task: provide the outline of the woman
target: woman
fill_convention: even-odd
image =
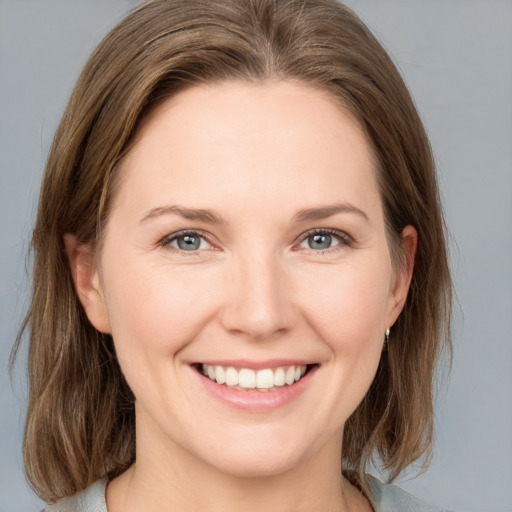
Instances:
[[[390,480],[423,455],[426,464],[433,437],[432,378],[439,352],[447,345],[451,287],[434,166],[427,138],[407,90],[385,51],[351,11],[331,0],[228,0],[153,0],[132,11],[103,41],[83,71],[54,140],[44,177],[34,238],[34,278],[32,304],[26,321],[30,328],[30,398],[25,437],[25,470],[37,493],[51,504],[47,510],[255,510],[439,510],[365,474],[365,468],[377,455]]]

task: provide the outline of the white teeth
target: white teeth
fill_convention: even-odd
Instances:
[[[218,384],[224,384],[226,381],[225,373],[224,369],[220,366],[216,366],[215,369],[215,378]]]
[[[274,376],[274,385],[277,386],[284,386],[285,384],[285,373],[284,369],[280,367],[275,371]]]
[[[272,369],[265,369],[257,372],[256,377],[256,387],[260,389],[269,389],[274,387],[274,375]]]
[[[221,385],[246,390],[257,389],[260,391],[271,391],[285,385],[291,385],[300,380],[305,374],[307,369],[306,365],[262,369],[258,371],[244,368],[238,370],[233,367],[226,367],[202,364],[199,368],[202,374]]]
[[[226,385],[231,386],[238,386],[239,382],[239,376],[238,372],[235,368],[231,367],[228,367],[226,371]]]
[[[295,368],[296,367],[292,366],[288,368],[288,369],[285,376],[285,381],[287,385],[292,385],[294,382]]]
[[[239,386],[245,388],[250,389],[254,389],[256,386],[256,375],[254,370],[248,369],[241,369],[239,372]]]

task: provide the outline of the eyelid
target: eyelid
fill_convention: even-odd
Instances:
[[[215,244],[211,241],[212,235],[205,231],[198,229],[186,229],[171,233],[163,237],[159,242],[159,246],[166,248],[180,254],[184,254],[187,256],[197,255],[202,252],[206,250],[216,250]],[[201,238],[205,240],[211,248],[205,249],[200,249],[192,251],[185,251],[178,248],[170,245],[170,243],[178,238],[187,235],[196,236]]]
[[[184,254],[188,256],[196,255],[207,250],[219,250],[212,241],[213,236],[209,233],[200,229],[185,229],[171,233],[163,237],[159,242],[159,246],[166,248],[180,254]],[[351,247],[354,243],[354,239],[344,231],[330,228],[314,228],[300,235],[294,245],[293,250],[297,251],[302,249],[298,246],[310,236],[321,234],[327,234],[336,237],[340,243],[333,247],[322,250],[308,249],[315,254],[319,254],[332,253],[341,250],[346,247]],[[176,247],[171,246],[170,243],[180,237],[188,235],[197,236],[204,239],[211,247],[207,249],[189,251],[184,251]]]
[[[342,250],[346,247],[352,246],[355,240],[349,235],[346,232],[335,229],[329,228],[314,228],[300,235],[297,242],[296,246],[301,244],[303,242],[309,237],[315,235],[321,234],[325,234],[333,236],[337,238],[339,242],[339,244],[331,248],[320,250],[308,249],[315,254],[320,254],[331,253],[336,252]],[[302,248],[298,247],[294,250],[299,250]]]

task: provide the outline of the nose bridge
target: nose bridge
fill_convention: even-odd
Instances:
[[[283,333],[291,328],[295,319],[294,308],[291,300],[289,283],[280,258],[269,250],[262,250],[252,251],[235,254],[226,279],[228,290],[222,313],[222,321],[226,329],[232,332],[243,333],[252,338],[267,338],[279,332]]]

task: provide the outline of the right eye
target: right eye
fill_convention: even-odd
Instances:
[[[181,232],[175,233],[168,236],[162,241],[162,246],[169,247],[178,251],[192,253],[203,250],[208,250],[213,248],[202,233],[197,231],[183,231]]]

